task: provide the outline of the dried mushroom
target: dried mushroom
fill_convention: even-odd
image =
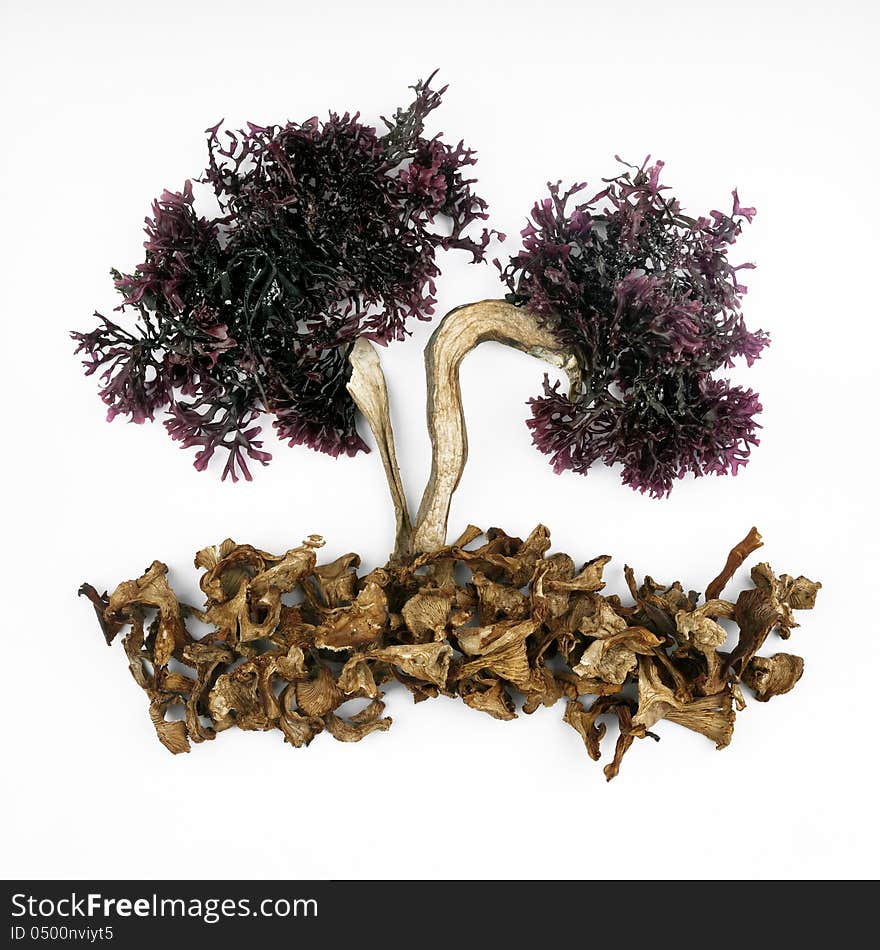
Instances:
[[[804,665],[803,659],[799,656],[783,653],[779,653],[770,658],[754,657],[747,667],[743,675],[743,680],[752,690],[759,701],[766,701],[775,696],[783,694],[791,690],[802,676]]]
[[[803,660],[783,652],[766,659],[756,654],[774,627],[783,637],[795,623],[792,611],[812,608],[819,584],[774,573],[763,563],[751,572],[756,586],[741,593],[735,604],[715,597],[704,601],[678,584],[663,587],[647,577],[639,587],[630,569],[626,571],[634,603],[601,594],[607,555],[590,561],[579,572],[565,554],[548,554],[550,535],[541,525],[524,541],[493,528],[476,548],[477,529],[469,529],[457,543],[415,556],[394,556],[384,568],[358,575],[359,558],[352,553],[325,565],[317,565],[318,536],[279,556],[228,540],[197,555],[206,602],[203,611],[180,603],[167,583],[165,565],[157,561],[138,579],[121,583],[109,596],[86,584],[80,591],[94,604],[107,643],[129,626],[123,641],[134,679],[147,694],[150,717],[161,743],[176,754],[227,729],[279,730],[287,743],[300,748],[325,731],[342,742],[358,741],[393,724],[384,714],[385,686],[395,680],[408,687],[416,701],[439,695],[461,698],[467,706],[503,721],[565,700],[564,720],[580,734],[590,758],[599,759],[608,715],[617,721],[618,733],[607,779],[617,776],[624,755],[640,738],[659,738],[654,730],[674,722],[708,737],[720,750],[731,741],[742,680],[761,702],[790,690],[803,673]],[[721,618],[739,627],[738,644],[729,655],[722,651],[727,637]],[[190,616],[209,623],[212,631],[196,640],[186,624]],[[355,699],[368,705],[348,716],[341,707]],[[281,600],[284,594],[299,594],[302,602],[291,608]],[[182,717],[168,717],[174,706],[181,707]],[[728,563],[739,563],[740,544]]]

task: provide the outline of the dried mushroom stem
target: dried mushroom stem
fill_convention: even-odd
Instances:
[[[719,575],[710,582],[706,590],[706,601],[718,598],[730,580],[748,556],[763,545],[762,537],[755,527],[752,527],[746,537],[730,551],[727,561]]]
[[[487,300],[454,309],[446,315],[433,334],[425,352],[428,391],[427,416],[432,448],[432,471],[417,515],[412,547],[415,552],[434,552],[446,545],[447,525],[452,495],[459,483],[468,455],[467,435],[461,397],[459,377],[461,362],[468,353],[482,342],[491,340],[508,345],[541,359],[565,371],[573,388],[579,384],[579,373],[574,356],[562,349],[549,329],[541,325],[532,312],[500,300]]]
[[[367,420],[376,441],[385,472],[395,512],[396,528],[394,555],[396,559],[409,551],[412,533],[412,526],[396,456],[386,383],[377,352],[371,342],[361,336],[355,343],[349,356],[352,372],[347,388],[354,401]]]

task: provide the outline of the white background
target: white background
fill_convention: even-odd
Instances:
[[[3,86],[2,201],[4,481],[2,641],[3,843],[0,869],[5,877],[543,877],[548,876],[849,877],[877,875],[877,453],[878,263],[876,4],[865,2],[498,2],[150,2],[11,3],[3,0],[1,65]],[[498,346],[485,346],[469,357],[461,374],[473,451],[452,511],[451,534],[470,521],[523,534],[541,520],[576,561],[610,552],[609,590],[622,590],[622,564],[702,590],[752,523],[765,535],[764,557],[777,569],[823,581],[820,600],[783,648],[805,655],[807,672],[793,693],[741,713],[732,745],[720,754],[700,735],[660,723],[661,743],[638,743],[610,785],[556,707],[504,724],[445,699],[414,706],[401,689],[388,693],[393,730],[347,746],[321,735],[308,749],[294,750],[275,733],[228,732],[175,758],[158,744],[119,646],[105,647],[88,604],[74,595],[84,579],[103,589],[138,574],[155,557],[168,563],[178,593],[196,598],[195,550],[228,536],[281,552],[314,531],[327,537],[326,558],[357,549],[368,567],[382,563],[392,543],[392,517],[377,454],[339,461],[283,445],[251,484],[221,484],[216,471],[200,475],[159,425],[105,424],[94,380],[83,378],[66,334],[117,302],[106,271],[141,260],[141,222],[154,195],[204,168],[204,129],[218,121],[267,123],[356,108],[372,122],[410,99],[407,86],[437,66],[451,89],[430,127],[478,148],[480,187],[513,253],[527,212],[550,178],[596,180],[615,171],[615,152],[637,162],[648,152],[667,161],[666,177],[689,210],[727,209],[732,186],[760,211],[734,255],[760,264],[748,277],[747,321],[772,333],[773,345],[754,369],[733,374],[763,394],[763,442],[739,477],[682,481],[665,503],[643,498],[621,485],[616,471],[557,476],[530,444],[524,402],[538,391],[545,366]],[[411,341],[384,352],[402,468],[412,503],[417,503],[429,466],[421,353],[431,326],[419,325]],[[445,256],[439,310],[500,293],[494,270]]]

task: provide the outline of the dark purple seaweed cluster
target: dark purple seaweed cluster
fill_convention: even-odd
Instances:
[[[595,461],[621,463],[623,483],[659,498],[668,494],[675,480],[688,473],[735,473],[747,460],[751,445],[757,445],[755,415],[762,410],[755,393],[713,375],[742,355],[750,366],[770,340],[762,331],[748,332],[739,309],[745,289],[736,273],[751,264],[732,266],[726,253],[741,231],[741,220],[751,221],[755,209],[742,207],[734,190],[731,214],[713,211],[709,217],[687,218],[659,180],[663,163],[646,164],[630,167],[590,199],[569,209],[570,199],[586,186],[581,184],[562,194],[558,185],[550,185],[550,197],[535,205],[523,235],[523,247],[502,272],[513,302],[528,304],[554,331],[562,344],[574,353],[584,375],[583,387],[569,397],[545,380],[544,395],[531,400],[533,440],[558,471],[568,469],[585,474]]]
[[[472,191],[466,171],[476,161],[472,150],[423,135],[425,117],[439,106],[444,89],[432,90],[430,80],[416,84],[414,103],[394,114],[381,135],[351,114],[237,131],[208,130],[209,163],[202,182],[211,187],[221,208],[217,217],[202,217],[196,209],[191,182],[156,199],[146,225],[145,260],[130,274],[112,272],[123,301],[119,309],[136,319],[129,330],[102,315],[95,330],[73,333],[89,374],[99,372],[109,419],[121,414],[138,424],[167,408],[167,431],[185,447],[198,448],[195,465],[202,470],[219,448],[229,453],[222,476],[250,478],[247,458],[266,464],[257,417],[264,410],[272,413],[280,437],[335,456],[367,449],[355,430],[355,407],[346,390],[349,345],[362,333],[382,343],[403,338],[409,318],[428,319],[433,312],[437,248],[462,248],[481,261],[490,236],[467,237],[468,225],[486,217],[486,203]]]

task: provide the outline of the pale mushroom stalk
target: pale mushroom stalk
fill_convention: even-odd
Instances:
[[[395,513],[396,528],[393,558],[399,558],[409,552],[412,538],[412,524],[396,456],[386,383],[375,346],[364,337],[359,337],[348,356],[353,371],[346,388],[359,409],[366,418],[376,442],[385,472]]]
[[[452,495],[459,483],[468,455],[467,435],[459,380],[460,366],[465,356],[480,343],[491,340],[514,347],[565,371],[569,379],[570,391],[580,385],[580,373],[574,356],[562,347],[548,328],[540,324],[536,316],[527,309],[499,300],[485,300],[453,309],[443,319],[433,334],[425,351],[427,379],[427,419],[432,448],[432,470],[419,509],[413,533],[412,550],[419,553],[439,550],[446,544],[447,525]]]

